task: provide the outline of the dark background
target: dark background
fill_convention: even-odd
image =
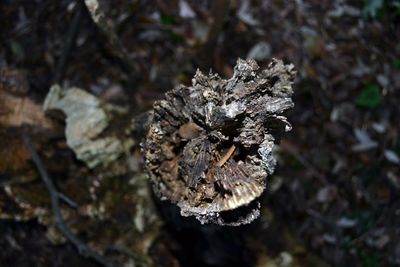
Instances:
[[[87,9],[78,1],[4,1],[0,2],[0,67],[25,71],[30,88],[26,96],[38,103],[42,103],[51,85],[57,81],[65,87],[78,86],[106,101],[131,107],[133,114],[150,109],[153,101],[162,98],[164,93],[180,83],[189,85],[197,67],[207,73],[211,69],[224,77],[230,77],[237,58],[254,57],[264,68],[273,56],[294,64],[298,72],[294,90],[295,107],[288,115],[294,129],[283,138],[278,155],[278,168],[268,182],[268,190],[263,198],[262,217],[251,225],[236,228],[202,227],[191,221],[180,221],[172,207],[159,207],[165,224],[160,239],[168,245],[152,253],[159,266],[352,266],[372,267],[400,265],[400,146],[399,142],[400,90],[400,0],[377,0],[357,1],[345,0],[203,1],[158,1],[136,0],[104,1],[106,14],[111,20],[133,66],[129,67],[113,53],[113,49],[91,19]],[[1,215],[0,226],[0,266],[98,266],[93,262],[82,259],[71,244],[54,245],[46,239],[46,226],[34,218],[22,221]],[[2,160],[15,150],[6,140],[8,134],[1,132]],[[2,194],[0,200],[2,213],[10,204]],[[12,172],[0,170],[2,179],[12,179]],[[52,172],[63,173],[62,164]],[[288,256],[292,259],[291,265],[284,265]],[[48,158],[48,165],[57,164]]]

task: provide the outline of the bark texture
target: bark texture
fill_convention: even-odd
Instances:
[[[291,99],[293,81],[295,74],[293,64],[285,65],[282,61],[274,59],[265,70],[261,70],[254,60],[243,60],[239,59],[234,69],[234,76],[227,80],[221,78],[216,74],[205,75],[198,70],[190,87],[181,86],[167,93],[164,100],[158,101],[154,104],[154,116],[144,145],[146,165],[156,192],[163,199],[168,199],[179,206],[183,216],[194,216],[203,223],[212,222],[223,225],[238,225],[250,222],[259,216],[259,204],[257,200],[266,188],[266,178],[273,173],[276,161],[273,155],[274,148],[283,133],[290,130],[291,126],[282,113],[294,105]]]

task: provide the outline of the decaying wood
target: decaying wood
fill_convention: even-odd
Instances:
[[[18,127],[24,124],[40,126],[40,128],[49,129],[53,127],[51,122],[45,115],[40,104],[36,103],[29,98],[25,96],[29,90],[29,85],[27,81],[26,76],[23,72],[16,69],[6,68],[2,68],[0,71],[0,126],[7,127]]]
[[[210,222],[235,225],[251,222],[259,215],[257,198],[262,194],[266,186],[266,178],[273,173],[276,161],[273,155],[273,148],[283,133],[292,128],[282,113],[293,106],[291,96],[293,92],[291,87],[295,73],[293,65],[284,65],[282,61],[274,59],[266,70],[261,70],[254,60],[243,60],[239,59],[234,69],[234,76],[228,80],[222,79],[216,74],[203,75],[199,70],[194,77],[190,87],[181,86],[167,93],[164,100],[158,101],[154,104],[154,116],[144,146],[146,165],[156,192],[162,199],[168,199],[179,206],[183,216],[194,216],[203,223]]]
[[[65,132],[68,146],[75,152],[78,159],[82,160],[91,168],[101,166],[111,171],[111,167],[116,160],[126,154],[134,144],[134,142],[130,135],[130,120],[124,123],[123,127],[119,126],[118,132],[113,132],[105,133],[108,128],[118,128],[112,124],[122,120],[117,117],[126,116],[127,110],[103,103],[96,97],[78,88],[71,88],[68,90],[63,91],[59,85],[53,85],[45,100],[44,109],[47,113],[62,112],[66,117],[66,127]],[[125,173],[126,169],[120,170],[113,170],[112,176],[117,174],[115,172]]]
[[[138,69],[135,64],[133,64],[131,60],[129,60],[128,52],[117,35],[116,32],[114,23],[105,14],[106,6],[105,8],[106,1],[94,0],[85,0],[84,2],[89,12],[92,19],[97,26],[106,38],[108,42],[115,57],[121,61],[128,73],[128,74],[132,80],[139,80]]]
[[[24,168],[22,175],[30,177],[29,183],[17,180],[15,174],[6,181],[2,178],[0,190],[0,218],[24,221],[36,219],[39,223],[48,226],[47,237],[53,244],[61,244],[67,241],[72,242],[83,255],[96,260],[106,266],[113,266],[110,260],[121,266],[137,263],[141,266],[155,266],[149,252],[152,248],[159,235],[162,223],[153,202],[147,176],[142,170],[138,140],[144,136],[152,114],[149,112],[133,117],[129,109],[105,103],[95,96],[79,88],[62,89],[58,84],[50,88],[44,104],[44,109],[48,115],[65,121],[65,133],[66,143],[75,154],[88,168],[83,165],[76,169],[71,163],[67,168],[75,168],[70,177],[64,180],[57,174],[57,168],[46,160],[53,155],[51,150],[43,150],[43,142],[38,137],[36,126],[43,126],[38,122],[34,125],[24,120],[26,126],[21,131],[24,136],[32,136],[35,149],[29,140],[24,145],[18,133],[14,129],[9,127],[0,132],[2,137],[17,134],[18,147],[21,147],[21,151],[13,151],[15,157],[0,165],[0,175],[10,171],[9,164],[15,165],[15,161],[21,161],[23,167],[31,159],[39,171],[41,179],[36,179],[36,172],[29,169],[28,176]],[[69,161],[60,150],[69,149],[62,145],[56,149],[63,163]],[[44,118],[57,126],[57,122],[46,117],[42,108],[38,107]],[[42,181],[50,194],[50,198],[43,187]],[[5,152],[1,151],[0,155],[9,156]],[[110,248],[116,248],[113,252],[109,253]],[[106,237],[98,233],[108,233]],[[28,112],[23,112],[25,119]],[[122,228],[130,231],[121,232]],[[90,239],[84,237],[90,235]]]
[[[46,187],[49,192],[51,200],[52,209],[54,214],[54,219],[57,225],[60,230],[64,235],[77,249],[80,254],[88,258],[90,258],[101,264],[102,266],[111,267],[116,267],[117,265],[109,260],[98,253],[92,250],[83,242],[75,235],[72,232],[66,225],[66,224],[61,213],[60,204],[60,195],[55,186],[52,180],[45,169],[41,160],[36,150],[34,148],[30,136],[24,135],[23,137],[25,145],[26,145],[32,157],[32,160],[35,164]]]
[[[25,74],[19,70],[10,68],[1,68],[0,71],[0,91],[8,91],[14,94],[23,95],[27,93],[29,89],[29,86]]]
[[[231,156],[234,152],[236,148],[233,144],[229,149],[227,153],[218,161],[216,165],[219,167],[222,167],[225,163]]]

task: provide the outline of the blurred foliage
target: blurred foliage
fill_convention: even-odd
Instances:
[[[398,69],[400,69],[400,58],[398,58],[393,61],[394,66]]]
[[[162,24],[165,25],[172,25],[176,24],[176,18],[174,16],[162,14],[160,19]]]
[[[385,11],[389,10],[390,9],[396,16],[400,14],[400,0],[365,0],[364,3],[363,10],[363,14],[365,18],[380,19],[384,15]]]
[[[356,100],[356,104],[361,107],[365,108],[372,109],[376,108],[381,105],[383,99],[382,98],[381,93],[379,87],[375,84],[370,84],[365,87],[357,97]]]
[[[358,249],[357,254],[361,262],[362,267],[377,267],[381,266],[381,259],[378,254],[377,252],[370,252],[363,250],[359,250]]]
[[[363,13],[365,17],[377,18],[382,16],[384,1],[382,0],[365,0],[364,3],[363,9]]]

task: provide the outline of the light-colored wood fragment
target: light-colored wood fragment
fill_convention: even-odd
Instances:
[[[24,124],[33,125],[38,126],[44,128],[52,128],[53,126],[51,121],[47,118],[46,118],[41,106],[30,99],[26,97],[16,96],[6,91],[0,90],[0,125],[8,127],[18,127]]]
[[[222,158],[218,161],[216,165],[220,167],[221,167],[227,162],[234,152],[236,148],[235,145],[232,145]]]

